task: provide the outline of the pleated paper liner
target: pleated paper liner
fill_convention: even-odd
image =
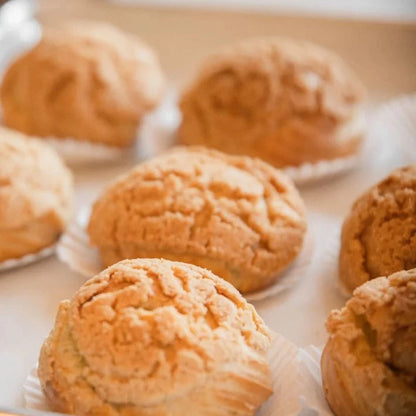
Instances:
[[[177,98],[177,93],[174,89],[170,89],[167,93],[161,105],[154,111],[147,116],[142,124],[140,131],[140,137],[139,144],[140,148],[139,153],[142,159],[155,156],[167,150],[171,147],[175,145],[176,136],[176,132],[181,120],[181,117],[179,109],[176,104]]]
[[[383,138],[385,141],[389,140],[392,144],[396,144],[405,162],[416,163],[416,94],[410,94],[397,97],[381,105],[375,113],[374,122],[374,127],[378,136]]]
[[[350,292],[339,278],[338,263],[341,241],[341,235],[342,221],[336,220],[328,221],[326,243],[322,256],[323,265],[332,276],[333,286],[336,291],[346,300],[350,298],[351,294]]]
[[[78,218],[78,220],[71,223],[63,235],[58,243],[57,251],[58,258],[69,266],[72,270],[81,274],[87,278],[90,278],[100,272],[106,267],[102,264],[98,249],[90,245],[88,236],[85,230],[86,225],[88,221],[89,213],[83,212]],[[308,231],[306,235],[303,247],[300,253],[293,263],[286,268],[272,285],[264,289],[244,295],[247,300],[251,302],[261,300],[276,295],[293,287],[297,282],[303,278],[311,262],[314,251],[314,245],[312,233]]]
[[[297,355],[297,359],[299,363],[299,377],[301,381],[301,401],[303,408],[298,414],[304,416],[330,416],[334,415],[326,401],[322,385],[321,371],[320,362],[322,353],[322,349],[312,345],[304,348],[299,348]]]
[[[260,301],[270,297],[275,296],[293,287],[307,275],[307,271],[313,258],[314,250],[314,242],[312,232],[308,230],[306,234],[303,247],[297,258],[284,270],[280,274],[276,281],[270,286],[260,290],[251,293],[243,294],[247,301],[252,302]]]
[[[19,258],[15,259],[10,259],[0,262],[0,272],[25,266],[34,263],[50,256],[54,253],[56,248],[56,244],[47,247],[35,253],[31,253]]]
[[[304,350],[300,349],[280,335],[276,334],[268,354],[274,393],[262,406],[255,416],[267,416],[320,415],[324,416],[331,415],[325,401],[320,383],[319,356],[313,348]],[[50,410],[47,405],[37,373],[37,367],[34,367],[23,385],[23,391],[26,408],[44,411]]]
[[[38,377],[37,370],[37,364],[31,371],[27,377],[24,383],[23,388],[23,393],[25,405],[26,408],[35,410],[44,411],[50,411],[47,405],[45,397],[41,388],[40,381]]]
[[[366,166],[370,164],[382,165],[387,160],[391,160],[394,156],[396,146],[401,148],[403,154],[416,162],[416,94],[411,96],[403,96],[383,104],[364,114],[366,130],[361,149],[354,155],[347,157],[330,160],[325,160],[314,163],[306,163],[297,167],[287,167],[282,170],[298,185],[308,184],[331,178],[346,173],[359,165]]]
[[[59,154],[66,163],[71,166],[79,166],[91,164],[110,162],[121,159],[129,154],[133,146],[125,148],[119,148],[103,144],[101,144],[69,138],[57,138],[49,137],[44,140],[53,147],[55,151]]]
[[[305,163],[296,167],[289,167],[281,169],[298,185],[302,185],[316,182],[336,176],[349,171],[357,165],[360,159],[359,155],[354,155],[352,156],[330,160],[324,160],[313,163]]]

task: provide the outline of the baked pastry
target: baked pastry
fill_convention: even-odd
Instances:
[[[30,139],[20,134],[4,128],[0,128],[0,261],[13,258],[19,258],[26,254],[34,253],[52,244],[56,241],[68,222],[72,213],[73,197],[72,176],[56,153],[47,145],[35,139]]]
[[[158,259],[136,259],[122,261],[108,268],[84,284],[70,301],[66,300],[60,304],[54,328],[45,342],[40,353],[38,373],[44,393],[52,409],[81,416],[110,415],[140,416],[253,415],[272,392],[267,353],[271,343],[269,331],[254,309],[230,284],[204,269],[188,264]]]
[[[179,142],[183,144],[195,144],[209,146],[231,154],[242,154],[258,157],[277,167],[313,162],[347,156],[357,152],[363,136],[363,126],[361,110],[364,88],[347,66],[338,56],[312,43],[280,38],[272,38],[247,41],[224,49],[208,58],[195,81],[183,94],[180,104],[183,118],[179,133]]]
[[[1,100],[4,124],[31,135],[78,139],[120,147],[129,145],[135,140],[138,126],[144,114],[160,101],[164,88],[164,78],[156,56],[152,50],[136,37],[104,23],[80,21],[62,25],[58,28],[46,29],[40,42],[32,49],[17,59],[9,68],[4,77],[1,88]]]
[[[285,175],[261,161],[245,157],[231,156],[201,148],[178,148],[141,164],[128,174],[111,185],[94,204],[88,228],[91,243],[99,248],[104,265],[109,265],[126,258],[149,257],[163,258],[195,264],[208,269],[230,282],[242,292],[249,292],[269,285],[278,277],[279,273],[293,261],[301,249],[306,229],[304,205],[294,185]]]
[[[354,204],[345,220],[342,228],[341,245],[339,260],[339,276],[342,283],[349,291],[369,280],[379,276],[388,275],[396,271],[411,269],[416,267],[416,165],[395,170],[386,178],[363,194]]]
[[[327,322],[327,327],[330,337],[323,352],[321,362],[323,384],[327,400],[336,416],[414,416],[416,412],[416,268],[408,271],[401,271],[386,277],[380,277],[366,283],[355,290],[354,295],[341,310],[332,311]]]

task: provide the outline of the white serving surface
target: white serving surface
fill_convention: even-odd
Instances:
[[[363,25],[354,23],[355,34],[360,42],[349,39],[349,23],[310,20],[310,34],[304,29],[304,19],[263,16],[248,17],[229,14],[205,14],[190,12],[143,10],[130,11],[94,0],[87,2],[79,0],[68,2],[42,0],[40,16],[44,21],[55,20],[57,15],[109,18],[131,30],[140,33],[160,50],[163,63],[173,82],[180,83],[195,69],[195,61],[221,43],[221,37],[227,42],[252,35],[277,33],[281,35],[282,27],[290,36],[307,37],[335,48],[340,54],[349,59],[370,88],[370,99],[373,104],[385,98],[416,89],[414,74],[415,55],[411,42],[416,32],[411,26],[373,24]],[[336,272],[335,265],[324,261],[323,256],[333,228],[342,220],[354,199],[368,187],[385,176],[394,168],[408,162],[398,151],[393,140],[389,148],[379,151],[375,148],[374,155],[351,172],[336,179],[301,188],[308,210],[310,228],[315,235],[316,251],[309,271],[292,290],[255,305],[269,326],[300,346],[312,344],[321,345],[326,339],[324,321],[330,309],[343,305],[344,300],[334,287]],[[23,406],[21,386],[37,359],[40,347],[52,326],[59,301],[70,297],[83,282],[83,277],[71,271],[54,256],[32,265],[0,274],[0,406]],[[122,163],[98,167],[83,168],[76,173],[77,203],[79,208],[89,205],[106,183],[133,165],[133,159]],[[373,42],[383,45],[383,53],[376,47],[372,58],[368,58]],[[223,19],[224,25],[217,25],[218,19]],[[194,48],[198,40],[200,47]]]

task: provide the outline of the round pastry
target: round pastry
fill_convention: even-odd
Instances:
[[[54,151],[47,145],[35,139],[27,137],[4,128],[0,128],[0,261],[13,258],[19,258],[26,254],[34,253],[54,243],[62,232],[70,218],[72,211],[73,191],[71,174]]]
[[[376,277],[390,274],[396,271],[412,269],[416,267],[416,165],[414,165],[393,171],[389,176],[362,195],[354,204],[342,227],[341,246],[339,260],[339,277],[343,285],[350,291],[367,281]]]
[[[336,416],[414,416],[416,412],[416,268],[408,271],[401,271],[386,277],[380,277],[366,283],[355,290],[354,295],[341,310],[332,311],[327,322],[327,327],[330,337],[323,352],[321,363],[323,384],[327,400]]]
[[[81,416],[110,415],[182,416],[205,415],[253,415],[272,392],[271,379],[267,356],[271,341],[269,331],[254,309],[230,284],[204,269],[188,264],[157,259],[136,259],[123,261],[108,268],[84,284],[70,301],[66,300],[60,304],[54,328],[45,342],[40,353],[38,374],[48,402],[52,409]]]
[[[280,167],[343,157],[357,152],[363,136],[363,126],[361,110],[363,97],[363,87],[343,61],[333,53],[311,43],[286,39],[272,38],[249,41],[224,49],[208,59],[196,80],[183,95],[180,104],[183,118],[179,133],[179,141],[183,144],[201,144],[233,154],[243,154],[258,157],[275,166]]]
[[[305,212],[303,202],[291,181],[285,175],[261,161],[247,157],[231,156],[201,148],[177,148],[142,164],[110,186],[94,204],[88,228],[91,243],[99,248],[104,264],[109,265],[126,258],[153,257],[187,262],[206,268],[230,282],[242,292],[249,292],[269,285],[278,277],[279,273],[293,261],[301,249],[306,229]]]
[[[151,49],[135,37],[107,24],[92,22],[75,22],[56,28],[45,29],[42,39],[34,48],[17,59],[9,68],[4,77],[1,88],[1,100],[4,123],[9,126],[28,134],[40,136],[51,136],[57,138],[71,138],[121,147],[129,145],[135,140],[138,126],[144,114],[160,101],[164,88],[164,79],[157,58]]]

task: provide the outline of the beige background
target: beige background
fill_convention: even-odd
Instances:
[[[72,17],[102,19],[111,21],[127,30],[138,34],[156,48],[169,78],[173,81],[182,84],[188,80],[197,68],[203,57],[219,46],[253,36],[283,35],[317,42],[336,51],[350,63],[370,90],[370,99],[375,100],[384,99],[398,93],[416,90],[416,24],[382,23],[321,18],[314,18],[208,11],[193,11],[186,9],[157,9],[122,6],[103,0],[40,0],[40,19],[46,23],[56,23],[59,19]]]

